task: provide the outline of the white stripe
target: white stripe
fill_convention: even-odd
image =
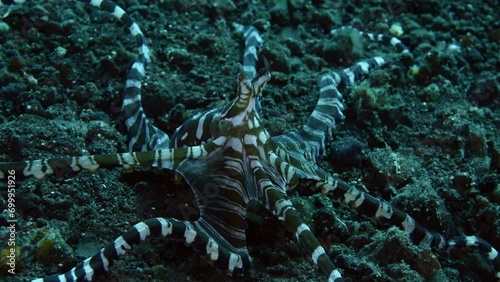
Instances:
[[[491,248],[490,252],[488,252],[488,257],[490,260],[494,260],[498,255],[498,251],[495,250],[497,249]]]
[[[87,258],[83,263],[83,269],[86,274],[85,277],[88,281],[92,281],[92,278],[94,274],[94,270],[92,268],[89,263],[91,258]]]
[[[285,180],[287,180],[287,184],[289,184],[291,179],[292,179],[295,174],[295,171],[292,169],[288,169],[287,179]]]
[[[253,145],[257,147],[257,137],[255,135],[251,134],[245,134],[243,140],[245,144],[249,145]]]
[[[317,266],[317,261],[319,257],[320,256],[326,253],[325,252],[325,251],[323,247],[322,246],[318,246],[314,251],[311,256],[312,256],[313,263],[314,262]]]
[[[240,139],[236,138],[232,138],[227,142],[230,144],[228,144],[231,148],[240,153],[244,152],[243,151],[243,147],[241,142]]]
[[[350,84],[354,84],[355,82],[355,76],[353,72],[348,69],[347,69],[343,70],[343,71],[348,78],[350,83]]]
[[[203,132],[203,124],[206,117],[208,113],[207,113],[202,116],[201,117],[198,121],[196,133],[196,137],[198,140],[201,139]]]
[[[306,124],[306,125],[303,126],[303,130],[310,134],[315,136],[319,138],[323,143],[324,137],[324,136],[323,132],[315,129]]]
[[[369,64],[365,62],[360,62],[356,64],[358,65],[362,68],[361,69],[365,74],[369,72]]]
[[[232,272],[233,271],[235,267],[240,268],[242,268],[242,264],[241,257],[238,255],[234,253],[231,253],[230,256],[228,266],[228,270]]]
[[[140,222],[135,225],[134,226],[139,233],[141,241],[144,241],[146,238],[147,237],[151,235],[150,230],[148,226],[148,225],[143,222]]]
[[[323,114],[323,113],[316,110],[315,109],[311,115],[311,116],[321,122],[325,123],[328,127],[331,132],[331,127],[332,129],[335,123],[335,122],[334,118],[326,114]]]
[[[142,34],[142,33],[138,25],[134,22],[130,27],[130,33],[134,36],[139,35],[137,34]]]
[[[180,140],[183,141],[185,140],[188,135],[188,132],[186,132],[181,136]]]
[[[254,29],[251,35],[251,37],[255,37],[258,43],[262,43],[263,41],[263,40],[258,32]]]
[[[425,237],[419,242],[419,245],[429,247],[431,244],[433,236],[432,235],[430,232],[426,231],[425,233]]]
[[[237,171],[242,173],[243,171],[242,161],[238,159],[234,159],[232,160],[228,160],[224,162],[225,167],[230,167]]]
[[[75,270],[76,272],[76,267],[75,267],[73,268],[72,268],[70,272],[71,274],[72,279],[74,279],[71,281],[76,281],[77,279],[76,273]]]
[[[100,253],[100,257],[103,265],[104,270],[107,272],[109,269],[109,263],[108,259],[104,256],[103,251],[104,253],[104,249],[105,248],[101,249]]]
[[[143,54],[145,58],[145,59],[147,62],[151,62],[151,59],[149,53],[150,55],[149,48],[148,49],[147,45],[143,44],[142,45],[138,47],[138,52],[139,54]]]
[[[257,51],[255,46],[250,46],[245,52],[244,56],[251,55],[256,59],[258,58],[257,55]]]
[[[226,142],[227,141],[227,137],[223,136],[221,136],[219,137],[213,141],[214,144],[218,146],[220,146]]]
[[[364,201],[365,197],[363,192],[360,192],[360,195],[356,200],[353,205],[354,207],[355,208],[359,208],[357,207],[361,206]]]
[[[358,197],[361,192],[355,188],[350,188],[344,195],[344,203],[347,204],[354,200]]]
[[[333,106],[338,105],[343,109],[344,107],[341,102],[340,102],[338,98],[320,98],[317,103],[317,105],[322,106]]]
[[[209,238],[206,248],[207,254],[208,256],[209,254],[212,261],[216,261],[218,259],[219,255],[219,247],[217,243],[211,238]]]
[[[329,83],[329,84],[320,88],[320,92],[323,93],[321,92],[329,91],[329,90],[333,91],[337,90],[337,88],[335,84]]]
[[[254,119],[254,123],[255,127],[259,127],[260,125],[259,121],[255,116]]]
[[[332,271],[329,277],[328,282],[333,282],[338,279],[342,277],[339,271],[335,269],[335,270]]]
[[[184,234],[185,242],[188,244],[192,243],[194,241],[197,234],[197,233],[193,228],[193,227],[187,224],[185,226],[186,228]]]
[[[475,236],[467,236],[465,237],[466,241],[466,246],[478,246],[478,238]]]
[[[310,231],[310,229],[306,224],[302,223],[297,229],[295,233],[296,238],[298,239],[301,233],[305,231]]]
[[[124,162],[126,163],[124,164],[128,164],[132,165],[135,164],[135,160],[134,156],[130,153],[123,153],[122,155],[121,153]]]
[[[285,175],[287,174],[287,170],[289,166],[286,162],[282,162],[280,165],[281,175]]]
[[[405,219],[401,224],[404,229],[404,231],[408,233],[412,233],[414,231],[415,227],[415,220],[411,217],[408,214]]]
[[[388,219],[389,219],[392,217],[393,213],[393,211],[388,204],[384,202],[380,202],[379,205],[379,206],[375,215],[375,218],[378,218],[382,216]]]
[[[100,165],[96,162],[95,161],[93,156],[83,156],[77,158],[78,165],[85,169],[93,172],[97,170],[98,169]]]
[[[381,57],[377,57],[379,56],[373,58],[377,63],[379,66],[385,64],[385,60]]]
[[[202,147],[198,146],[193,146],[195,147],[188,148],[188,150],[191,154],[191,158],[195,159],[201,156],[202,154]]]
[[[161,151],[161,160],[160,160],[162,169],[163,168],[171,169],[173,168],[173,164],[174,154],[175,150],[171,149],[164,149],[162,150]]]
[[[171,234],[172,234],[173,230],[173,224],[167,221],[163,218],[157,218],[161,225],[161,233],[163,237],[165,237]]]
[[[132,68],[137,70],[143,77],[145,73],[144,64],[140,62],[136,61],[132,66]]]
[[[328,193],[331,191],[335,190],[337,187],[338,182],[336,180],[333,184],[333,185],[329,183],[325,183],[322,187],[322,194],[326,195]]]
[[[115,6],[115,10],[112,13],[112,15],[119,19],[121,19],[121,18],[125,12],[121,7],[117,6]]]
[[[276,201],[275,205],[274,214],[276,215],[280,215],[284,207],[292,206],[292,204],[289,200],[281,199],[277,201]],[[283,216],[284,218],[284,213]]]
[[[58,274],[58,278],[60,282],[65,282],[67,281],[65,275],[63,274],[59,275]],[[39,281],[37,280],[39,279],[35,280],[33,281]],[[44,279],[40,280],[43,281],[43,280]]]
[[[114,241],[114,245],[116,253],[119,255],[124,255],[126,252],[126,250],[130,250],[131,248],[131,246],[126,242],[122,236],[120,236]]]
[[[90,4],[97,7],[100,7],[103,1],[104,0],[91,0]]]
[[[390,44],[395,47],[396,45],[401,43],[401,42],[398,38],[394,37],[392,37],[390,41]]]
[[[137,88],[141,88],[141,82],[140,80],[132,79],[128,79],[126,80],[126,84],[125,88],[135,87]]]

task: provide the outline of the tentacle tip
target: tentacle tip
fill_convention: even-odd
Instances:
[[[232,24],[236,31],[239,32],[243,32],[244,25],[243,27],[243,25],[236,22],[233,22]]]

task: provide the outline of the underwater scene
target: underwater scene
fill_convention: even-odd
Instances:
[[[0,281],[227,281],[500,281],[500,147],[500,5],[499,1],[373,0],[359,1],[303,0],[238,1],[234,0],[119,0],[47,1],[0,0]]]

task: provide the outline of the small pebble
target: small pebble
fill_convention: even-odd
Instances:
[[[0,22],[0,34],[5,34],[9,32],[10,31],[10,27],[7,23],[3,22]]]
[[[391,35],[397,36],[401,36],[404,32],[402,27],[400,23],[395,23],[390,27],[389,31]]]
[[[59,48],[58,46],[55,50],[56,52],[56,56],[60,58],[62,58],[66,55],[67,51],[65,48],[59,46]]]

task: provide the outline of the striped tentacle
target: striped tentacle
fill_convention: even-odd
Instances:
[[[341,122],[345,118],[342,112],[344,108],[342,95],[338,89],[341,85],[345,86],[349,86],[360,80],[374,69],[386,64],[387,60],[381,57],[376,57],[359,62],[348,68],[340,72],[331,72],[324,74],[321,78],[320,84],[319,99],[312,113],[309,117],[307,122],[300,131],[293,131],[273,138],[285,146],[291,151],[300,152],[310,152],[313,161],[325,151],[325,143],[332,138],[333,129],[335,128],[336,122]]]
[[[256,66],[258,59],[258,49],[261,45],[263,41],[258,30],[252,26],[245,26],[238,23],[233,23],[233,25],[237,31],[243,34],[245,41],[245,47],[243,59],[243,66],[244,72],[246,76],[249,80],[253,80],[257,74]],[[260,102],[261,98],[259,96],[256,101],[256,112],[260,113],[262,108]]]
[[[363,32],[351,26],[343,26],[336,29],[331,29],[331,34],[334,35],[344,31],[348,31],[355,32],[366,39],[372,41],[381,42],[384,44],[389,44],[395,48],[399,52],[402,54],[405,53],[409,53],[408,49],[401,41],[401,40],[396,37],[383,34],[378,34]]]
[[[493,263],[498,278],[500,279],[500,257],[497,250],[494,249],[491,244],[483,239],[472,236],[457,236],[447,241],[440,233],[430,231],[418,223],[410,216],[406,213],[354,187],[336,178],[330,177],[324,182],[317,183],[316,189],[321,189],[322,194],[328,194],[334,199],[341,199],[344,204],[351,204],[352,208],[365,215],[375,219],[385,218],[391,224],[400,228],[409,234],[411,240],[417,245],[430,247],[434,249],[441,250],[465,247],[474,247],[486,253],[488,257]]]
[[[270,142],[267,143],[269,153],[266,162],[270,164],[275,169],[280,172],[283,178],[292,180],[287,183],[290,189],[294,187],[297,182],[296,178],[320,181],[327,178],[330,174],[316,165],[309,146],[308,142],[296,142],[287,135],[281,135],[276,138],[271,138]],[[293,177],[287,176],[293,173]]]
[[[457,236],[452,238],[448,241],[448,245],[449,249],[469,247],[476,248],[487,254],[489,260],[491,260],[496,274],[497,281],[500,281],[500,256],[498,251],[488,242],[481,238],[474,236]]]
[[[145,73],[145,66],[151,61],[150,57],[150,53],[146,43],[146,39],[137,23],[119,6],[115,3],[109,0],[75,0],[78,1],[88,3],[100,9],[109,13],[122,22],[129,30],[135,41],[139,56],[129,71],[126,79],[121,112],[121,116],[127,127],[129,139],[129,151],[140,151],[155,150],[164,148],[168,148],[170,140],[168,135],[156,127],[146,118],[141,102],[141,86],[142,78]],[[22,3],[26,0],[0,0],[0,5],[8,5],[16,3]]]
[[[381,57],[375,57],[373,58],[359,62],[350,67],[338,72],[330,72],[323,75],[320,82],[320,88],[319,99],[314,109],[307,122],[300,131],[285,134],[275,138],[283,142],[295,142],[300,150],[309,149],[315,159],[325,151],[325,142],[331,139],[333,130],[337,122],[345,120],[342,111],[344,109],[342,93],[338,90],[340,86],[349,87],[359,81],[373,70],[387,63],[389,59]],[[392,45],[401,54],[410,54],[407,48],[398,38],[379,34],[365,33],[351,27],[343,27],[330,31],[334,35],[343,30],[351,30],[370,40]]]
[[[143,151],[160,149],[169,147],[170,139],[168,135],[159,129],[150,122],[145,115],[141,100],[141,82],[145,72],[144,73],[145,61],[139,57],[139,60],[134,63],[127,75],[123,97],[123,102],[121,112],[121,117],[125,122],[127,129],[129,141],[128,151]]]
[[[142,79],[145,73],[145,66],[151,61],[150,56],[150,52],[146,43],[146,39],[137,23],[120,7],[114,2],[107,0],[77,0],[79,1],[89,3],[109,13],[118,19],[129,29],[130,33],[134,39],[139,54],[138,58],[132,66],[127,75],[123,96],[123,102],[121,112],[121,118],[125,120],[129,138],[129,151],[143,151],[167,148],[170,140],[167,134],[155,127],[146,117],[141,102],[141,87]]]
[[[163,149],[152,151],[125,153],[82,156],[68,158],[52,159],[43,159],[30,161],[6,163],[0,163],[0,179],[5,178],[5,174],[9,171],[13,170],[24,176],[33,176],[38,179],[41,179],[48,175],[54,174],[59,177],[68,172],[77,172],[82,169],[96,172],[100,167],[111,168],[120,166],[127,170],[133,167],[155,167],[161,169],[166,169],[175,170],[183,161],[201,158],[206,156],[226,141],[222,137],[212,142],[197,146],[171,149]]]
[[[342,82],[346,85],[352,85],[375,68],[381,66],[387,62],[381,57],[376,57],[365,61],[359,62],[354,65],[339,72],[330,72],[323,75],[320,82],[320,91],[318,101],[312,113],[309,117],[307,122],[299,132],[292,132],[285,134],[283,141],[299,143],[301,148],[309,148],[314,159],[321,155],[325,149],[325,143],[332,138],[333,129],[335,128],[336,122],[343,121],[345,117],[342,112],[344,108],[342,95],[338,89]]]
[[[265,172],[261,169],[257,167],[255,170],[256,177],[262,197],[261,201],[265,204],[266,208],[274,214],[279,220],[283,222],[295,232],[295,237],[301,245],[311,256],[312,260],[328,277],[328,282],[338,282],[343,281],[340,273],[335,266],[326,253],[324,249],[320,244],[309,228],[300,217],[290,201],[285,199],[282,195],[279,190],[275,189],[274,184],[265,176]]]
[[[33,280],[33,282],[53,282],[90,281],[95,277],[108,271],[111,264],[117,260],[134,246],[139,244],[146,239],[153,236],[175,240],[179,240],[191,246],[196,250],[209,256],[212,261],[221,266],[232,271],[236,268],[242,268],[242,262],[241,257],[237,254],[220,247],[205,231],[198,226],[197,222],[184,221],[168,218],[154,218],[141,222],[137,223],[112,243],[100,250],[97,254],[88,258],[64,274]]]
[[[356,63],[356,64],[337,73],[333,71],[331,74],[335,80],[336,86],[340,86],[349,87],[364,78],[374,69],[382,66],[394,60],[394,57],[385,57],[377,56],[370,59]],[[386,35],[363,32],[351,26],[344,26],[337,29],[332,29],[330,34],[336,35],[345,31],[353,32],[358,34],[364,38],[376,42],[380,42],[383,44],[390,45],[399,53],[400,57],[406,56],[411,58],[411,54],[406,46],[396,37]]]
[[[334,199],[340,199],[345,204],[351,204],[352,208],[365,215],[375,219],[385,218],[393,225],[397,226],[409,233],[412,240],[417,244],[421,244],[440,249],[445,246],[445,240],[440,234],[431,232],[415,222],[413,218],[399,209],[394,208],[387,203],[380,200],[330,175],[325,182],[318,182],[315,188],[322,192],[322,194],[331,196]]]
[[[258,60],[257,52],[259,48],[263,41],[258,31],[255,27],[251,26],[245,26],[237,23],[233,23],[233,25],[237,31],[243,34],[245,41],[245,47],[243,61],[243,67],[246,75],[251,81],[255,77],[257,73],[256,68],[256,64]]]
[[[287,152],[288,154],[293,155],[305,162],[315,164],[315,159],[313,156],[312,149],[307,141],[301,140],[301,137],[296,130],[289,133],[271,137],[274,142],[283,150]]]

